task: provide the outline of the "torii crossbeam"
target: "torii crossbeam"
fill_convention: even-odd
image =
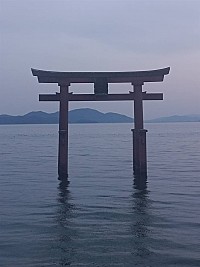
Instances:
[[[139,179],[146,179],[147,175],[146,135],[147,130],[144,129],[143,116],[143,100],[163,100],[163,93],[147,93],[142,91],[142,87],[145,82],[159,82],[163,81],[165,75],[169,74],[170,67],[161,69],[145,71],[113,72],[59,72],[31,69],[33,76],[37,76],[39,83],[57,83],[60,88],[60,92],[55,94],[39,94],[39,101],[60,101],[59,124],[59,141],[58,164],[58,171],[59,179],[64,180],[68,180],[68,101],[74,101],[134,101],[134,129],[132,129],[133,135],[133,168],[134,172]],[[68,90],[71,83],[94,83],[94,94],[74,94]],[[133,91],[126,94],[109,94],[108,83],[131,83],[133,86]]]

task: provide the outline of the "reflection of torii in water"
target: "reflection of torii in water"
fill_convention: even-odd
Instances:
[[[132,189],[134,190],[132,194],[132,205],[133,210],[132,215],[133,217],[131,221],[130,230],[131,231],[130,235],[132,238],[132,247],[131,255],[133,256],[134,262],[135,265],[144,266],[148,266],[148,264],[151,259],[152,253],[150,249],[150,243],[149,245],[150,235],[149,227],[150,221],[151,221],[153,216],[150,211],[151,209],[151,202],[149,198],[148,192],[146,189],[140,190],[136,190]],[[139,188],[135,186],[133,186],[137,189]]]
[[[56,247],[56,248],[59,252],[59,257],[58,261],[61,266],[71,265],[73,258],[72,260],[72,255],[74,252],[73,239],[75,234],[75,230],[72,231],[72,229],[73,225],[71,221],[73,216],[73,212],[75,208],[73,204],[72,205],[70,201],[71,199],[70,192],[68,188],[68,183],[64,182],[66,181],[61,181],[58,187],[58,196],[57,200],[58,200],[57,214],[56,218],[57,226],[54,232],[57,234]]]
[[[133,134],[133,163],[134,173],[139,177],[144,177],[142,179],[147,176],[146,136],[147,130],[144,129],[143,118],[143,100],[163,100],[163,93],[147,93],[142,91],[142,87],[145,82],[159,82],[163,81],[165,75],[169,73],[170,69],[169,67],[167,68],[147,71],[125,72],[61,72],[47,71],[32,69],[32,74],[38,77],[39,83],[57,83],[60,88],[60,92],[55,94],[43,94],[38,97],[40,101],[60,101],[59,130],[59,142],[58,165],[58,171],[59,179],[63,180],[67,180],[68,176],[68,102],[73,101],[134,101],[134,129],[132,130]],[[94,94],[74,94],[69,92],[69,87],[71,83],[94,83]],[[133,91],[126,94],[109,94],[108,85],[110,83],[131,83],[133,86]]]

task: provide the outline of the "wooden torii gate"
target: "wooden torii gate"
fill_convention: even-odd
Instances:
[[[38,76],[38,83],[57,83],[60,88],[60,92],[55,94],[39,94],[39,101],[60,101],[59,122],[59,138],[58,161],[58,175],[60,180],[68,180],[68,101],[127,101],[129,100],[134,101],[134,129],[132,129],[133,137],[133,170],[135,175],[141,179],[146,179],[147,175],[147,164],[146,141],[146,134],[147,130],[144,129],[143,116],[143,100],[163,100],[163,93],[147,93],[142,91],[142,87],[145,82],[159,82],[163,81],[165,75],[169,73],[170,69],[169,67],[166,68],[146,71],[114,72],[59,72],[31,69],[33,76]],[[94,83],[94,94],[74,94],[68,90],[71,83]],[[108,89],[108,83],[131,83],[133,86],[133,91],[125,94],[109,94]]]

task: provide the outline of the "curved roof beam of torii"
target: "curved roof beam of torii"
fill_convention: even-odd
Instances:
[[[163,81],[165,75],[169,74],[170,67],[161,69],[144,71],[138,71],[116,72],[68,72],[48,71],[35,69],[31,69],[33,76],[38,76],[38,83],[65,83],[63,82],[72,83],[94,83],[102,79],[108,83],[135,83],[154,82],[158,82]]]

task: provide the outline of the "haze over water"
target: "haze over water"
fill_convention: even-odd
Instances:
[[[0,126],[0,185],[1,189],[0,200],[1,213],[0,228],[0,265],[5,267],[72,266],[152,266],[200,266],[200,214],[199,207],[200,167],[199,141],[200,129],[200,123],[179,123],[177,124],[147,124],[148,166],[148,181],[147,188],[139,191],[134,185],[132,171],[132,147],[131,124],[92,124],[70,125],[69,177],[70,183],[68,187],[57,180],[57,159],[58,125],[20,125]]]

